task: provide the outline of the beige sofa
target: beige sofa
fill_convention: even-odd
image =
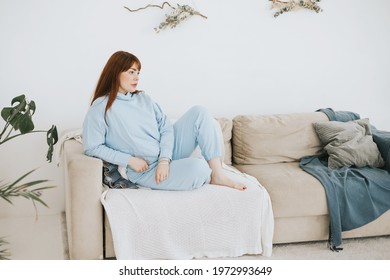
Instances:
[[[225,145],[225,163],[232,165],[241,171],[257,178],[262,185],[266,188],[271,198],[275,221],[273,244],[324,240],[328,240],[329,219],[326,198],[324,189],[318,180],[304,171],[299,166],[299,160],[304,156],[315,155],[320,153],[322,149],[320,142],[313,128],[313,122],[328,121],[327,115],[320,112],[277,115],[243,115],[230,119],[223,118],[219,120],[223,132]],[[82,145],[74,140],[69,140],[63,143],[64,150],[63,163],[66,189],[66,214],[70,259],[95,259],[110,258],[115,256],[109,224],[103,210],[100,200],[102,189],[102,164],[101,160],[83,155]],[[376,220],[360,228],[343,233],[343,238],[390,235],[390,210]]]

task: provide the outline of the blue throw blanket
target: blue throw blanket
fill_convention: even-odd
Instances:
[[[349,167],[345,167],[337,169],[329,169],[327,165],[327,155],[305,157],[301,159],[300,164],[301,168],[318,179],[322,184],[326,192],[328,208],[330,219],[329,243],[332,250],[337,251],[343,249],[336,247],[342,244],[342,231],[348,231],[362,226],[376,219],[390,208],[390,132],[380,131],[372,126],[373,139],[376,143],[381,154],[386,163],[383,169],[379,168],[365,167],[361,168]],[[361,118],[357,113],[342,111],[336,112],[329,108],[317,110],[325,113],[331,121],[349,121]]]

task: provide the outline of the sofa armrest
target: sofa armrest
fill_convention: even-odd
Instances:
[[[100,197],[102,192],[102,160],[86,156],[83,152],[82,144],[74,140],[69,140],[64,143],[64,152],[63,165],[65,185],[66,211],[67,229],[69,248],[69,255],[70,259],[103,259],[103,208],[100,201]]]

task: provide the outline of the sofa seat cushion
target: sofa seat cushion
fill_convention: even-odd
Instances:
[[[313,216],[318,215],[328,215],[326,196],[324,189],[321,183],[314,177],[301,169],[298,162],[292,162],[290,163],[281,163],[258,165],[234,165],[240,171],[256,177],[259,181],[267,190],[270,196],[275,218],[286,217]]]
[[[322,148],[321,143],[313,127],[313,123],[329,121],[328,117],[323,112],[313,112],[311,113],[302,113],[271,115],[244,115],[236,116],[233,120],[232,149],[233,149],[233,163],[238,164],[268,164],[282,162],[288,162],[299,161],[302,157],[307,156],[316,155],[322,152]]]

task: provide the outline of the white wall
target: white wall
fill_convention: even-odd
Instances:
[[[122,7],[139,8],[151,3],[160,4],[164,1],[86,0],[82,1],[36,0],[0,0],[0,107],[8,106],[14,96],[24,93],[38,104],[35,118],[37,128],[46,129],[55,123],[61,132],[81,126],[93,90],[102,68],[111,54],[119,49],[135,53],[143,61],[140,87],[152,96],[171,117],[176,118],[194,104],[206,105],[216,117],[232,117],[238,114],[268,114],[298,112],[308,112],[327,107],[358,112],[363,117],[368,117],[378,128],[390,130],[388,105],[390,101],[389,89],[390,51],[390,1],[384,0],[324,0],[319,3],[324,11],[319,14],[306,10],[295,11],[274,19],[269,0],[226,1],[220,0],[209,1],[203,0],[179,1],[170,3],[188,3],[207,16],[207,20],[195,16],[176,28],[156,34],[153,29],[162,21],[169,8],[163,10],[152,8],[135,13],[129,12]],[[47,191],[43,197],[51,208],[37,207],[41,215],[64,210],[64,192],[60,169],[53,164],[45,164],[45,135],[31,135],[0,147],[0,178],[11,181],[32,168],[43,165],[30,179],[50,179],[57,188]],[[0,216],[34,214],[33,206],[20,200],[15,200],[16,207],[0,202]]]

